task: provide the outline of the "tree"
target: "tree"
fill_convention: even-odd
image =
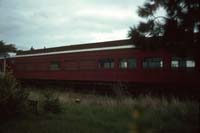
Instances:
[[[17,50],[14,44],[7,44],[3,41],[1,39],[0,44],[0,53],[12,52],[16,52]]]
[[[34,49],[33,45],[32,47],[31,45],[30,51],[33,51]]]
[[[135,44],[141,46],[145,44],[145,46],[149,45],[160,46],[173,46],[190,47],[195,46],[195,47],[200,45],[200,1],[198,0],[146,0],[146,1],[142,7],[141,5],[138,9],[138,15],[143,18],[144,18],[148,21],[144,22],[140,22],[139,25],[131,27],[128,33],[128,36],[132,39]],[[156,12],[160,8],[164,9],[166,13],[166,16],[155,16]],[[154,41],[154,43],[151,42]]]
[[[21,113],[25,113],[26,109],[26,103],[29,93],[25,89],[21,88],[15,77],[13,76],[11,72],[6,72],[4,76],[1,76],[0,74],[0,116],[1,120],[7,120],[16,116]]]

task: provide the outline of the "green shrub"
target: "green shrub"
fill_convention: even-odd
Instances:
[[[62,111],[62,107],[59,99],[57,95],[52,91],[48,90],[49,91],[46,91],[43,93],[44,97],[44,104],[43,108],[44,106],[44,110],[45,112],[60,113]]]
[[[1,74],[0,79],[0,117],[3,119],[7,119],[10,117],[16,116],[18,114],[23,112],[26,106],[26,103],[28,95],[27,91],[26,91],[20,87],[14,76],[9,72],[6,73],[6,74],[2,76]]]

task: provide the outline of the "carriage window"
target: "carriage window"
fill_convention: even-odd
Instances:
[[[158,57],[154,58],[145,58],[143,61],[143,68],[162,68],[163,66],[163,59]]]
[[[128,61],[125,59],[121,59],[120,62],[120,68],[124,69],[128,68]]]
[[[189,68],[194,68],[195,66],[195,61],[193,60],[186,60],[186,67]]]
[[[120,67],[121,69],[125,69],[129,68],[132,69],[136,68],[136,59],[134,58],[130,58],[128,59],[121,59],[120,62]]]
[[[56,61],[55,62],[51,62],[50,66],[50,70],[60,70],[61,67],[60,62]]]
[[[172,60],[171,63],[171,67],[174,68],[178,68],[179,66],[179,62],[176,60]]]
[[[186,60],[183,58],[172,57],[171,66],[173,68],[180,68],[178,67],[182,68],[186,67]]]
[[[114,68],[114,60],[112,59],[101,59],[103,60],[99,60],[99,68],[109,69]]]
[[[194,68],[195,66],[195,60],[191,58],[184,58],[172,57],[171,66],[173,68]]]

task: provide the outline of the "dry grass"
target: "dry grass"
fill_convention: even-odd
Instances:
[[[104,132],[113,132],[117,133],[126,132],[150,132],[154,133],[173,132],[182,132],[180,133],[192,132],[197,133],[199,126],[199,122],[198,118],[199,114],[199,107],[198,103],[194,102],[182,102],[175,98],[168,100],[165,98],[159,98],[153,97],[149,95],[144,96],[140,96],[136,98],[129,96],[118,97],[101,95],[95,94],[89,94],[66,91],[60,91],[51,90],[57,96],[65,108],[61,114],[52,115],[45,112],[33,117],[22,119],[18,119],[15,121],[10,121],[6,123],[2,126],[0,126],[0,132],[4,133],[13,132],[17,132],[23,133],[28,132],[32,133],[36,132],[41,133],[61,132],[62,133],[69,132],[73,133],[80,132],[86,133],[91,132],[95,132],[99,133]],[[44,98],[44,92],[48,90],[43,90],[31,89],[29,99],[38,100],[39,104]],[[40,109],[39,112],[43,112]]]
[[[53,91],[54,95],[57,96],[62,104],[71,104],[76,103],[82,105],[96,105],[113,107],[120,106],[132,107],[139,104],[142,107],[146,108],[150,107],[153,108],[157,108],[161,106],[167,106],[171,103],[175,104],[177,105],[182,104],[184,103],[175,98],[172,98],[170,101],[163,97],[164,98],[152,97],[151,95],[139,96],[137,98],[129,96],[125,96],[118,98],[119,97],[110,96],[95,94],[90,94],[77,92],[67,91],[60,91],[50,90]],[[42,93],[48,90],[39,90],[31,89],[30,93],[29,98],[30,99],[41,101],[42,101],[44,97]]]

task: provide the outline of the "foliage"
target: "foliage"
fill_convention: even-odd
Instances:
[[[162,38],[162,42],[158,41],[154,42],[154,44],[167,46],[177,46],[186,47],[190,47],[194,46],[195,47],[199,47],[200,37],[200,1],[198,0],[146,0],[146,1],[142,7],[141,5],[138,9],[138,15],[143,18],[147,19],[147,21],[145,22],[140,22],[138,26],[134,26],[129,29],[128,35],[134,42],[140,46],[140,44],[143,44],[143,40],[144,41],[148,40],[148,37],[158,38]],[[157,11],[162,8],[166,12],[166,16],[155,16],[156,12]],[[151,42],[147,43],[145,44],[147,45],[153,43]]]
[[[28,95],[27,91],[21,88],[16,80],[10,72],[8,72],[2,76],[0,76],[0,117],[6,119],[13,116],[17,115],[18,113],[22,113],[26,106],[26,102]]]
[[[56,96],[54,92],[49,90],[43,93],[45,99],[44,100],[44,104],[43,108],[44,106],[44,111],[47,112],[58,113],[62,111],[62,106],[58,97],[59,96]]]
[[[34,49],[34,47],[32,45],[30,49],[32,52]]]
[[[7,44],[3,41],[1,39],[0,44],[0,53],[11,52],[16,52],[17,49],[16,48],[14,44]]]
[[[190,132],[194,133],[198,133],[199,119],[199,115],[198,104],[195,102],[180,102],[176,100],[169,102],[166,100],[161,100],[149,97],[142,97],[132,101],[135,105],[126,106],[122,103],[118,104],[118,106],[110,106],[110,104],[106,106],[98,105],[82,104],[70,103],[64,105],[63,113],[57,114],[46,113],[38,116],[36,115],[29,117],[18,119],[4,123],[0,127],[0,132],[3,133],[14,132],[18,133],[23,133],[27,132],[34,133],[34,132],[41,133],[57,132],[62,133],[68,132],[73,133],[79,132],[88,133],[103,133],[112,133],[110,132],[117,133],[125,132],[136,133],[169,133],[186,133]]]
[[[136,133],[136,132],[147,133],[145,132],[156,133],[166,133],[164,132],[176,133],[180,132],[182,133],[186,133],[190,132],[197,133],[199,129],[199,123],[200,125],[199,117],[200,111],[199,113],[199,108],[198,104],[190,103],[186,103],[176,102],[169,103],[165,101],[166,102],[162,103],[159,107],[147,106],[143,106],[139,105],[139,104],[134,107],[134,111],[132,113],[133,123],[131,127],[131,130]]]
[[[55,133],[53,132],[66,133],[66,132],[75,133],[79,132],[86,133],[119,133],[123,132],[138,133],[159,133],[178,132],[185,133],[187,132],[198,133],[199,119],[199,107],[198,103],[194,101],[186,102],[182,102],[176,99],[168,100],[164,98],[156,98],[149,96],[143,96],[133,99],[129,98],[130,100],[126,101],[127,97],[119,103],[116,98],[110,97],[105,97],[97,95],[80,94],[61,91],[62,95],[58,95],[63,104],[63,112],[59,114],[47,113],[40,114],[21,118],[19,116],[17,119],[5,122],[0,125],[0,133],[8,133],[12,132],[19,133],[27,133],[25,132],[34,133]],[[74,102],[74,98],[76,98],[79,97],[84,101],[78,104]],[[55,91],[48,92],[48,96],[55,94]],[[103,104],[98,104],[100,99]]]
[[[3,133],[15,132],[16,133],[28,133],[26,132],[33,133],[78,133],[119,133],[128,132],[129,130],[128,126],[131,121],[131,116],[130,118],[129,110],[126,108],[111,107],[93,106],[78,104],[73,103],[75,104],[69,104],[65,105],[65,110],[63,113],[57,114],[53,114],[47,113],[37,117],[37,116],[29,118],[22,119],[18,119],[15,121],[11,121],[0,125],[0,132]]]

